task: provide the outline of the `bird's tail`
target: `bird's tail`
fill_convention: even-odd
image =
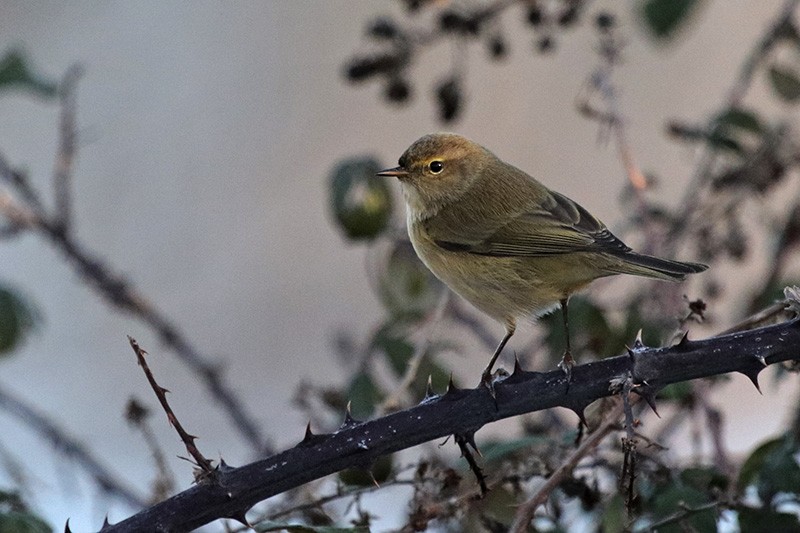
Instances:
[[[616,257],[621,260],[618,265],[619,273],[631,274],[658,279],[677,281],[683,280],[688,274],[699,273],[707,270],[708,266],[704,264],[689,262],[684,262],[664,259],[632,252],[627,252]]]

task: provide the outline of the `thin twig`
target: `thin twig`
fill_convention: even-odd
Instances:
[[[139,364],[167,416],[169,422],[175,429],[185,446],[188,452],[194,459],[204,475],[209,476],[214,474],[214,468],[211,461],[204,457],[194,443],[194,441],[197,437],[185,431],[174,412],[167,401],[166,394],[168,390],[158,385],[147,363],[145,355],[148,354],[138,344],[135,339],[129,336],[129,342],[136,355]]]
[[[597,447],[607,435],[619,427],[619,418],[623,413],[623,406],[620,398],[614,397],[615,405],[609,409],[604,420],[559,467],[551,475],[535,494],[517,509],[514,521],[508,533],[526,533],[537,509],[545,503],[552,491],[556,488],[568,477],[580,460]]]
[[[57,154],[53,176],[53,184],[55,204],[54,223],[64,232],[68,231],[71,223],[72,203],[72,170],[76,151],[77,139],[76,122],[75,118],[77,109],[75,88],[82,73],[82,68],[76,65],[67,70],[59,87],[60,101],[59,149]]]
[[[29,405],[23,400],[0,387],[0,406],[6,412],[14,416],[26,424],[47,441],[59,452],[72,460],[90,475],[103,492],[120,500],[135,508],[145,508],[148,502],[125,484],[123,480],[111,472],[104,466],[100,462],[86,446],[67,434],[67,431],[60,427],[44,413]]]

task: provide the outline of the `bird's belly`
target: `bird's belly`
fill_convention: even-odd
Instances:
[[[553,258],[492,257],[462,252],[444,250],[423,235],[411,234],[414,247],[418,255],[428,268],[451,289],[483,312],[504,323],[514,322],[517,318],[538,316],[552,310],[562,298],[577,290],[580,286],[569,286],[559,270],[563,265],[556,265]]]

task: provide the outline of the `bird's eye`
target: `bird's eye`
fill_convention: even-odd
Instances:
[[[432,174],[437,174],[441,172],[442,172],[444,166],[442,161],[435,160],[437,161],[433,161],[429,164],[429,168]]]

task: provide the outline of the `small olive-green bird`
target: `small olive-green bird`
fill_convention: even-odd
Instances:
[[[573,361],[569,345],[567,304],[569,296],[596,279],[618,274],[629,274],[670,281],[683,280],[686,275],[706,271],[707,265],[667,260],[635,253],[586,210],[574,201],[548,188],[521,170],[501,160],[485,148],[460,135],[449,133],[435,133],[424,136],[412,144],[399,159],[399,166],[379,172],[379,176],[393,176],[399,179],[406,204],[408,232],[415,251],[426,266],[451,289],[488,315],[504,324],[506,332],[482,375],[482,382],[491,387],[492,368],[504,347],[515,331],[518,319],[539,317],[561,305],[566,334],[566,350],[560,366],[570,380]]]

